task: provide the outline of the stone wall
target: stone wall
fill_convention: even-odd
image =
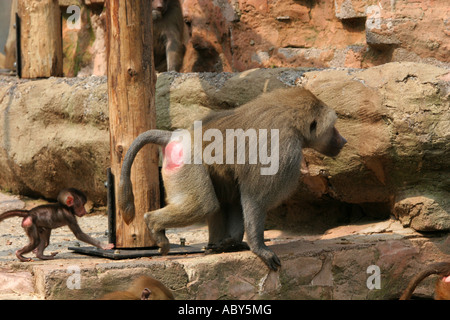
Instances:
[[[341,67],[364,68],[392,61],[419,61],[448,66],[450,59],[446,53],[449,49],[449,27],[447,19],[449,12],[449,7],[445,0],[435,1],[380,1],[344,0],[326,1],[322,0],[304,1],[278,0],[269,1],[253,0],[218,1],[184,0],[185,14],[192,30],[192,42],[195,48],[197,42],[212,51],[216,51],[223,71],[237,70],[241,71],[256,67],[286,66],[291,67]]]
[[[446,0],[401,1],[321,0],[181,0],[186,24],[186,31],[190,36],[186,44],[187,49],[182,72],[221,72],[242,71],[253,68],[270,67],[317,67],[322,68],[335,67],[364,68],[397,61],[423,62],[439,66],[450,67],[450,24],[448,20],[450,9]],[[60,0],[61,4],[75,3],[82,7],[82,28],[78,30],[64,28],[65,68],[66,76],[81,75],[105,75],[105,24],[100,1],[95,1],[95,5],[83,5],[92,1],[72,0]]]

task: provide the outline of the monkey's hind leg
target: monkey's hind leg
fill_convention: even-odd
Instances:
[[[238,199],[237,203],[223,205],[220,211],[217,212],[208,216],[207,223],[208,221],[209,238],[206,252],[207,254],[216,253],[241,251],[250,249],[247,243],[243,242],[244,230],[244,225],[242,208]]]
[[[169,228],[184,227],[200,221],[204,218],[206,214],[210,213],[210,211],[205,211],[201,206],[189,208],[183,207],[169,203],[166,207],[146,213],[144,216],[145,221],[153,237],[156,241],[162,255],[166,255],[169,251],[170,246],[169,241],[165,234],[165,229]]]
[[[49,241],[51,233],[51,229],[42,228],[39,233],[40,239],[39,245],[37,246],[36,250],[32,250],[35,252],[37,258],[41,259],[42,260],[52,260],[57,254],[57,252],[52,252],[51,255],[44,255],[44,251],[47,246],[49,245],[50,241]]]
[[[185,165],[173,171],[166,170],[162,172],[167,195],[167,206],[163,208],[149,212],[144,215],[144,219],[163,255],[167,254],[170,246],[164,230],[168,228],[184,227],[203,220],[209,215],[219,210],[219,204],[210,178],[203,165]]]
[[[36,248],[37,248],[40,242],[40,240],[39,235],[37,230],[34,226],[30,228],[25,228],[25,230],[30,241],[27,245],[23,247],[23,248],[16,251],[16,256],[20,261],[25,262],[34,261],[30,258],[25,257],[22,255],[32,251]]]
[[[21,249],[16,251],[16,256],[20,261],[25,262],[29,262],[34,260],[31,258],[24,257],[23,254],[30,252],[38,246],[33,242],[32,242],[30,243]]]

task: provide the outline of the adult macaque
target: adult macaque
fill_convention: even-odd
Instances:
[[[334,126],[337,117],[335,112],[305,89],[296,87],[277,90],[263,95],[239,108],[215,113],[205,118],[201,124],[183,135],[182,142],[170,132],[159,130],[150,130],[139,135],[130,147],[124,159],[118,193],[118,204],[124,215],[134,216],[134,200],[130,177],[132,163],[138,151],[147,143],[154,143],[165,147],[162,174],[167,198],[165,207],[145,214],[145,220],[162,254],[167,254],[170,244],[164,233],[165,228],[182,227],[207,219],[209,230],[208,250],[216,252],[230,251],[247,247],[242,241],[245,230],[250,249],[275,271],[281,264],[279,258],[264,243],[264,224],[267,211],[277,206],[295,190],[300,176],[302,157],[302,148],[312,148],[330,157],[336,157],[346,142]],[[220,136],[226,136],[227,147],[220,149]],[[208,145],[203,140],[198,147],[198,138],[211,142],[213,135],[215,140]],[[186,141],[193,144],[192,148],[183,148]],[[207,158],[200,160],[209,152],[214,161]],[[228,138],[229,133],[234,133],[235,137]],[[259,161],[254,153],[259,151]],[[245,150],[247,137],[250,142]],[[266,138],[270,130],[270,140],[262,138]]]
[[[441,276],[437,279],[435,287],[435,300],[450,300],[450,262],[440,262],[438,263],[434,263],[425,268],[425,269],[414,277],[410,282],[404,292],[400,298],[400,300],[406,300],[410,299],[415,289],[419,283],[429,276],[435,274]]]
[[[32,261],[32,259],[24,257],[23,254],[34,251],[38,259],[47,260],[53,259],[57,253],[51,253],[51,255],[44,255],[44,249],[48,246],[52,229],[67,225],[74,234],[78,240],[88,243],[102,249],[112,249],[115,245],[109,244],[104,245],[83,232],[78,224],[76,216],[81,217],[87,213],[84,206],[87,201],[86,196],[80,191],[76,189],[70,188],[61,191],[57,198],[58,203],[54,204],[41,205],[30,210],[11,210],[0,214],[0,221],[13,217],[23,217],[22,225],[29,239],[30,243],[21,249],[16,251],[17,258],[23,262]]]
[[[116,291],[105,295],[99,300],[175,300],[172,292],[159,281],[151,277],[147,276],[141,276],[135,280],[129,288],[125,291]]]
[[[152,0],[152,7],[153,29],[153,46],[155,67],[158,72],[173,71],[180,71],[182,66],[185,49],[183,41],[184,35],[184,23],[181,6],[179,0]]]

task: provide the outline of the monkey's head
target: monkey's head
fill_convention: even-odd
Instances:
[[[86,196],[80,191],[76,189],[71,188],[65,189],[60,192],[58,196],[57,201],[61,204],[69,208],[72,212],[74,214],[79,217],[83,216],[87,213],[84,206],[86,204],[87,200]]]
[[[152,17],[154,21],[157,20],[161,19],[167,10],[169,0],[153,0],[152,3]]]
[[[308,121],[303,129],[304,144],[305,143],[304,147],[312,148],[321,153],[327,156],[333,157],[337,156],[347,141],[338,131],[335,127],[335,123],[337,119],[336,112],[314,97],[315,102],[311,103],[311,110],[306,114],[310,115],[309,119],[304,119]]]

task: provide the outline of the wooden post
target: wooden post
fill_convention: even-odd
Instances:
[[[21,20],[21,40],[22,78],[37,78],[55,76],[62,76],[63,70],[62,38],[61,29],[61,15],[58,0],[19,0],[18,5],[18,13]]]
[[[16,15],[18,4],[18,0],[13,0],[11,4],[10,23],[8,37],[5,46],[5,68],[13,70],[14,69],[14,64],[16,61],[16,31],[15,27],[16,21]]]
[[[115,189],[117,193],[123,158],[132,142],[139,134],[147,130],[156,128],[156,112],[154,101],[156,78],[153,61],[151,14],[151,0],[106,0],[108,52],[108,98],[110,121],[111,171],[115,178]],[[116,248],[133,248],[155,246],[155,241],[151,238],[143,217],[144,213],[159,208],[158,146],[147,145],[138,154],[133,164],[131,175],[135,199],[136,214],[134,220],[128,225],[123,221],[122,214],[116,202]]]

